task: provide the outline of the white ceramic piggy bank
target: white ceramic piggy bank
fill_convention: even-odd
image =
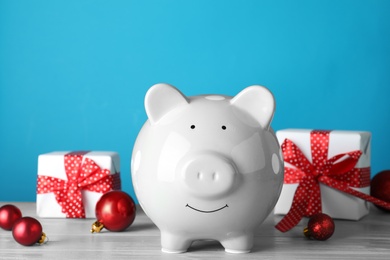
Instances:
[[[132,157],[132,178],[136,194],[142,208],[161,231],[162,251],[172,253],[185,252],[194,240],[209,239],[220,241],[227,253],[245,253],[250,251],[253,245],[255,229],[260,225],[272,210],[279,196],[283,180],[283,162],[278,142],[270,125],[274,112],[275,105],[273,96],[265,87],[253,86],[246,88],[234,97],[218,95],[205,95],[186,97],[178,89],[166,84],[158,84],[151,87],[145,96],[145,106],[148,117],[136,140]]]

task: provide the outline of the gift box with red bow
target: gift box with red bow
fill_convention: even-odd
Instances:
[[[327,131],[319,130],[287,129],[278,131],[276,135],[281,145],[285,164],[285,173],[284,182],[280,198],[274,209],[275,214],[287,214],[290,210],[299,212],[305,216],[310,216],[322,212],[339,219],[358,220],[369,213],[369,207],[366,201],[352,194],[356,191],[368,195],[370,191],[370,177],[371,133],[362,131]]]
[[[73,152],[53,152],[39,155],[38,160],[37,199],[36,204],[37,214],[39,217],[58,218],[95,218],[95,207],[97,202],[103,194],[109,191],[121,189],[120,168],[120,162],[119,155],[115,152],[83,151],[77,151]]]

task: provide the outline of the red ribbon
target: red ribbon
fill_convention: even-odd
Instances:
[[[82,151],[78,151],[64,155],[64,164],[67,180],[60,179],[55,177],[40,175],[38,176],[37,189],[37,194],[54,193],[57,201],[62,208],[62,212],[65,213],[67,218],[85,218],[85,213],[81,191],[86,190],[100,193],[104,193],[113,190],[117,190],[121,189],[120,173],[110,174],[110,170],[106,169],[102,169],[92,160],[88,158],[83,159],[83,156],[88,152]]]
[[[287,139],[282,143],[282,149],[285,161],[295,168],[285,167],[285,178],[284,183],[299,183],[294,196],[291,208],[284,218],[275,226],[278,230],[285,232],[297,225],[304,216],[310,216],[322,212],[320,188],[319,183],[322,183],[333,188],[347,193],[386,208],[390,209],[390,203],[385,202],[353,189],[350,187],[365,187],[370,185],[370,168],[354,168],[362,153],[358,150],[340,154],[328,159],[329,137],[330,131],[313,130],[310,135],[310,139],[312,158],[312,163],[306,158],[302,152],[291,140]]]

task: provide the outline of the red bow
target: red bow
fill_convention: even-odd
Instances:
[[[299,148],[291,141],[286,139],[282,145],[282,149],[284,157],[284,161],[292,165],[295,168],[285,167],[285,183],[299,183],[294,196],[291,208],[287,214],[276,226],[278,230],[285,232],[297,225],[304,216],[310,216],[322,212],[320,188],[319,183],[322,183],[335,189],[339,190],[381,206],[390,209],[390,203],[385,202],[353,189],[349,187],[362,187],[369,186],[370,182],[370,168],[354,168],[361,155],[361,151],[352,151],[347,153],[339,154],[329,159],[328,158],[329,137],[330,131],[313,130],[310,135],[311,143],[312,163],[307,159]]]
[[[57,201],[62,208],[62,212],[65,213],[67,218],[85,218],[85,214],[81,191],[86,190],[100,193],[104,193],[114,189],[115,190],[122,188],[121,187],[120,177],[118,173],[111,175],[109,169],[102,169],[91,159],[87,158],[83,161],[83,155],[88,152],[72,152],[64,156],[64,163],[67,180],[65,180],[54,177],[38,175],[37,192],[38,194],[49,193],[53,192]]]

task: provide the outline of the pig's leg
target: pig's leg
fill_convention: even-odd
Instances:
[[[232,232],[222,240],[220,241],[223,246],[224,247],[226,252],[231,253],[249,253],[253,246],[254,234],[251,232],[246,232],[248,233],[242,232],[238,233]]]
[[[180,235],[172,234],[168,232],[161,231],[161,239],[162,251],[166,253],[183,253],[187,251],[187,250],[193,241],[189,239]]]

